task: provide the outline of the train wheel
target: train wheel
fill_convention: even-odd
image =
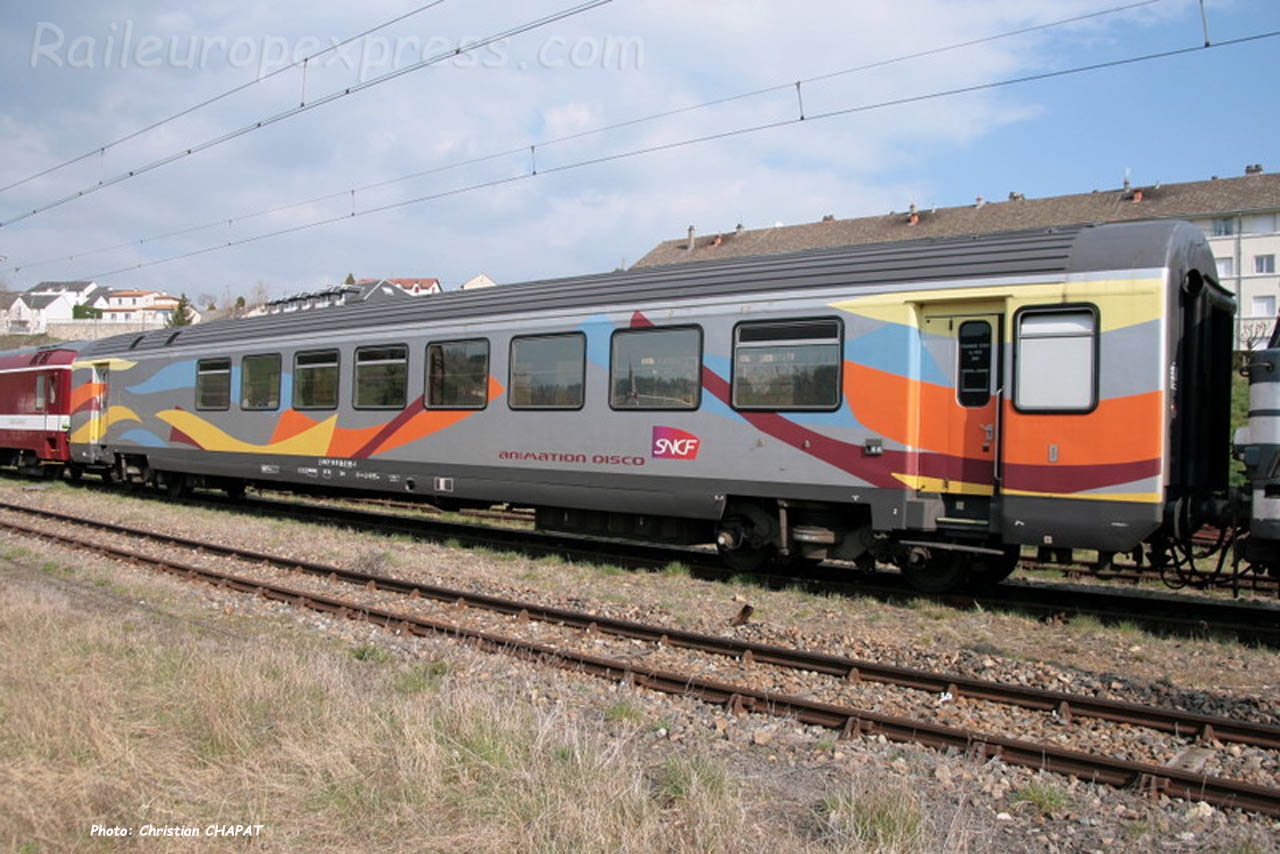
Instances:
[[[730,569],[740,573],[755,573],[769,565],[774,559],[776,555],[776,547],[771,543],[756,547],[746,544],[734,549],[729,549],[718,545],[718,551],[722,560]]]
[[[238,501],[244,498],[246,488],[243,480],[236,479],[224,481],[222,489],[229,499]]]
[[[986,555],[976,555],[969,567],[969,585],[977,589],[984,589],[996,586],[1012,574],[1020,562],[1021,550],[1017,545],[1006,548],[1004,556]]]
[[[937,550],[918,558],[902,562],[901,569],[908,583],[918,591],[932,594],[948,592],[959,588],[965,581],[969,571],[970,556],[960,552],[941,550]]]
[[[68,480],[73,483],[79,483],[82,479],[84,471],[83,467],[74,464],[68,466],[66,470]]]
[[[177,499],[188,497],[192,492],[190,479],[187,475],[179,473],[167,472],[165,476],[166,491],[169,497]]]

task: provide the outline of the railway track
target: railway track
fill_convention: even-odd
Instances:
[[[792,717],[802,722],[833,728],[846,735],[876,734],[895,741],[910,741],[937,748],[959,748],[980,759],[997,756],[1004,762],[1061,773],[1116,786],[1138,786],[1147,790],[1280,817],[1280,789],[1176,768],[1086,753],[1050,743],[1036,743],[721,681],[558,647],[531,640],[331,596],[327,592],[236,574],[104,542],[102,533],[259,564],[412,600],[429,600],[584,632],[733,659],[738,665],[783,668],[847,680],[876,683],[985,702],[1010,705],[1054,715],[1063,724],[1079,717],[1142,727],[1205,743],[1232,742],[1273,750],[1280,749],[1280,726],[1000,683],[722,637],[486,595],[311,562],[3,502],[0,509],[93,530],[97,537],[76,536],[9,520],[0,520],[2,528],[298,606],[418,635],[442,633],[468,640],[482,647],[668,693],[690,696],[731,709]]]
[[[1280,605],[1237,601],[1177,593],[1129,590],[1101,585],[1052,583],[1016,578],[982,593],[923,594],[911,588],[896,570],[864,572],[843,565],[828,563],[804,569],[803,574],[788,574],[776,569],[749,578],[772,588],[792,587],[818,593],[872,597],[891,602],[924,599],[963,609],[979,608],[1030,614],[1044,620],[1068,619],[1079,614],[1110,623],[1127,622],[1153,632],[1197,638],[1218,637],[1280,648]],[[553,556],[576,562],[602,562],[636,569],[659,570],[678,562],[699,578],[726,581],[740,576],[725,567],[713,551],[452,521],[421,514],[409,515],[354,509],[320,501],[253,497],[235,500],[208,494],[185,499],[181,503],[312,523],[329,524],[389,535],[407,535],[419,540],[507,550],[534,557]],[[141,492],[137,496],[172,503],[172,499]]]

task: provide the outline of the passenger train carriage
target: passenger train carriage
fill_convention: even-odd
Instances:
[[[14,466],[30,474],[49,476],[60,474],[69,456],[68,430],[72,405],[71,388],[72,363],[76,355],[75,345],[57,345],[31,350],[0,354],[0,465]]]
[[[437,295],[397,307],[342,307],[114,337],[85,346],[75,361],[69,456],[74,466],[157,483],[177,494],[198,483],[240,491],[245,483],[408,494],[447,504],[508,502],[537,507],[539,527],[670,542],[715,542],[730,565],[750,570],[769,560],[894,560],[921,589],[940,589],[1007,576],[1022,545],[1124,552],[1151,540],[1189,536],[1221,503],[1226,487],[1233,300],[1216,282],[1213,256],[1198,229],[1174,222],[1109,225],[843,248],[654,268]]]

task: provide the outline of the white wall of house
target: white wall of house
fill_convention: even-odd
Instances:
[[[1280,207],[1273,210],[1227,215],[1196,222],[1208,238],[1217,262],[1220,281],[1237,296],[1237,328],[1240,347],[1266,344],[1280,305]]]

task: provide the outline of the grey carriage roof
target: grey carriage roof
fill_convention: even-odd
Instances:
[[[85,350],[85,356],[164,348],[170,341],[184,345],[217,344],[315,332],[320,335],[346,330],[418,321],[467,320],[498,314],[678,300],[695,296],[727,296],[837,285],[855,288],[914,281],[1061,274],[1096,270],[1160,268],[1166,265],[1178,237],[1205,242],[1199,230],[1183,222],[1151,222],[1132,224],[1080,226],[977,236],[831,248],[698,264],[651,267],[611,273],[522,283],[469,291],[455,291],[396,304],[392,315],[383,304],[367,303],[225,321],[102,339]]]

